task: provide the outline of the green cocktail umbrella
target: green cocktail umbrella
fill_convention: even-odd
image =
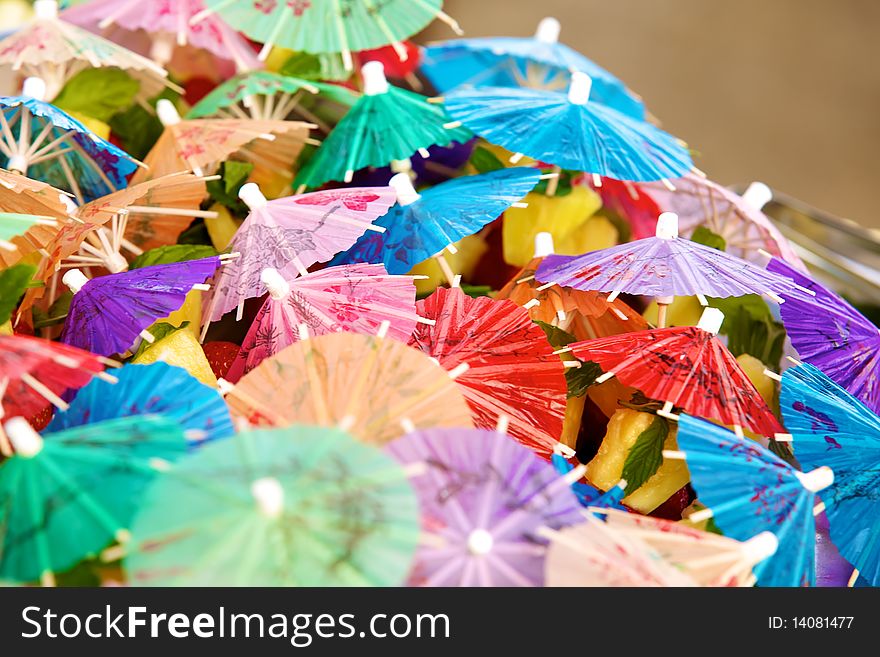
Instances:
[[[155,481],[133,526],[133,550],[124,563],[132,584],[143,586],[330,586],[399,585],[405,580],[420,532],[417,501],[407,479],[407,471],[378,449],[358,442],[340,429],[295,425],[284,429],[256,430],[209,445],[178,463],[173,471]]]
[[[465,128],[443,128],[451,121],[439,105],[430,104],[425,96],[388,85],[381,62],[371,61],[362,66],[364,94],[339,123],[297,175],[295,182],[301,189],[317,187],[328,181],[351,182],[354,171],[368,167],[384,167],[395,162],[406,161],[416,152],[427,158],[427,148],[433,145],[446,146],[453,142],[466,142],[473,134]]]
[[[291,117],[318,124],[325,132],[329,132],[329,124],[335,124],[358,99],[359,94],[339,85],[312,81],[265,71],[254,71],[239,75],[218,86],[198,103],[188,114],[188,118],[218,117],[223,118],[250,118],[258,120],[285,120]]]
[[[66,570],[82,559],[100,551],[114,541],[125,542],[129,535],[127,529],[145,488],[158,470],[166,468],[188,448],[182,431],[175,423],[158,416],[140,416],[105,422],[40,436],[20,417],[9,419],[4,428],[17,453],[0,465],[0,579],[24,582],[40,579],[46,585],[54,584],[54,573]]]
[[[54,227],[58,227],[58,222],[51,217],[29,215],[25,214],[9,213],[4,212],[0,214],[0,249],[8,251],[16,251],[18,248],[14,242],[14,238],[19,238],[33,228],[39,226]]]
[[[255,2],[251,0],[205,0],[206,10],[193,17],[192,22],[196,22],[216,12],[230,25],[265,45],[260,57],[265,58],[272,46],[276,45],[296,51],[315,53],[341,53],[347,70],[352,68],[352,52],[378,48],[390,44],[398,51],[402,59],[406,59],[406,51],[401,42],[424,28],[436,18],[446,23],[458,34],[462,33],[456,21],[442,11],[443,0],[289,0],[285,2]]]

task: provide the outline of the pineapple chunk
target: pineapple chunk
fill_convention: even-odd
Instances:
[[[773,408],[775,406],[776,384],[774,380],[764,374],[766,367],[764,363],[755,357],[744,353],[736,358],[737,362],[769,407]]]
[[[204,218],[205,225],[213,245],[216,250],[221,251],[225,250],[232,240],[242,222],[232,216],[226,207],[218,203],[211,206],[210,210],[218,213],[217,218]]]
[[[675,298],[672,304],[670,304],[667,310],[667,326],[696,326],[704,309],[695,296],[683,296]],[[658,307],[655,299],[653,300],[644,311],[643,316],[648,322],[656,326],[658,319]]]
[[[603,490],[607,490],[617,484],[621,478],[628,454],[642,432],[652,424],[656,416],[649,413],[644,413],[629,409],[621,409],[616,411],[609,421],[606,434],[596,456],[587,466],[586,476],[591,483]],[[629,493],[623,502],[632,508],[642,513],[650,513],[691,480],[685,461],[666,459],[656,473],[638,489]],[[675,438],[676,428],[672,427],[664,445],[665,450],[678,450]]]
[[[212,387],[217,387],[217,379],[213,372],[201,346],[192,332],[185,330],[176,330],[164,337],[145,349],[139,356],[131,361],[136,364],[148,364],[161,361],[184,369],[201,382]]]
[[[184,329],[192,332],[195,337],[199,336],[202,310],[202,292],[198,290],[191,290],[186,296],[185,300],[179,309],[172,312],[166,317],[158,320],[156,323],[167,323],[173,326],[181,326],[185,322],[189,322],[188,326]]]

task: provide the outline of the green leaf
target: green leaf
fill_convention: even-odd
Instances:
[[[180,244],[160,247],[144,252],[129,265],[130,270],[156,265],[176,263],[210,257],[217,255],[217,251],[211,246],[196,244]]]
[[[137,159],[143,159],[154,145],[162,133],[164,129],[155,112],[149,112],[139,104],[134,103],[126,111],[115,114],[110,122],[111,129],[121,142],[124,150]],[[169,89],[165,90],[149,103],[154,106],[159,99],[167,99],[178,104],[180,99],[179,95]]]
[[[230,160],[223,163],[217,173],[222,179],[207,182],[207,190],[212,200],[225,206],[235,215],[246,215],[248,211],[246,206],[238,197],[239,190],[246,182],[254,167],[251,163],[234,161]]]
[[[660,409],[664,406],[663,402],[649,398],[640,391],[635,391],[630,399],[626,401],[620,400],[619,404],[624,407],[641,412],[653,413]]]
[[[75,112],[108,123],[114,115],[131,106],[141,84],[119,68],[88,68],[83,70],[68,81],[52,103],[66,112]]]
[[[17,264],[0,272],[0,324],[5,324],[10,318],[25,290],[30,286],[36,267],[28,264]]]
[[[574,177],[581,175],[580,172],[576,172],[567,170],[562,170],[559,175],[554,196],[561,197],[570,194],[572,190],[572,181]],[[534,193],[542,194],[546,194],[551,179],[540,180],[533,190]],[[551,172],[549,170],[545,172]]]
[[[562,348],[577,341],[574,336],[559,328],[541,321],[534,321],[546,334],[548,342],[556,349]]]
[[[499,160],[495,154],[485,147],[479,146],[473,150],[469,163],[481,174],[503,169],[505,168],[504,164]]]
[[[35,307],[33,309],[34,329],[38,329],[45,328],[60,324],[64,322],[69,312],[69,308],[73,295],[69,290],[61,294],[57,300],[52,304],[47,312],[43,312],[39,308]]]
[[[754,356],[772,369],[778,369],[783,351],[783,346],[786,333],[783,325],[775,321],[768,306],[759,295],[744,295],[746,296],[721,299],[717,298],[708,299],[710,306],[720,309],[726,316],[720,332],[728,336],[728,348],[735,357],[745,353]]]
[[[603,371],[599,365],[591,361],[584,361],[579,368],[566,368],[565,372],[565,376],[568,388],[567,397],[579,397],[585,395],[588,388],[594,384],[597,377],[601,375]]]
[[[655,474],[662,464],[663,460],[662,452],[669,430],[667,421],[660,417],[656,417],[650,426],[640,434],[628,454],[621,477],[627,482],[627,490],[631,492],[641,487],[649,478]]]
[[[160,322],[153,325],[146,330],[154,337],[157,342],[170,334],[183,329],[189,325],[189,321],[185,321],[178,327],[166,322]],[[142,340],[133,354],[132,359],[136,358],[142,354],[151,344],[145,340]]]
[[[724,238],[702,225],[695,229],[690,239],[694,242],[722,251],[725,251],[726,247],[726,242]]]
[[[490,285],[479,285],[461,284],[460,287],[463,293],[471,297],[490,296],[494,291]]]
[[[299,52],[294,54],[280,67],[279,74],[308,80],[327,81],[337,81],[349,79],[350,74],[345,68],[340,55],[335,53],[319,54],[314,54]]]
[[[197,245],[212,246],[212,242],[211,238],[203,219],[200,218],[193,221],[191,225],[177,237],[177,244],[182,245]]]

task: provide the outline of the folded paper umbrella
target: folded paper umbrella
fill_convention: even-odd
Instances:
[[[308,132],[316,125],[295,121],[281,121],[241,119],[182,119],[171,101],[160,98],[155,109],[164,127],[163,133],[144,159],[148,168],[137,173],[132,179],[132,184],[181,171],[191,171],[196,174],[211,173],[221,163],[230,159],[253,163],[255,172],[288,172],[305,144],[310,142]]]
[[[229,411],[218,391],[201,383],[181,368],[159,362],[147,365],[128,364],[114,371],[115,383],[95,379],[79,390],[67,409],[56,414],[47,428],[49,433],[124,417],[150,415],[159,415],[177,424],[189,442],[201,442],[228,437],[234,433]]]
[[[685,146],[674,137],[647,123],[634,119],[590,99],[592,78],[580,71],[573,73],[568,95],[557,92],[505,87],[463,88],[445,94],[443,104],[453,121],[446,126],[458,130],[462,125],[488,141],[516,153],[511,160],[515,164],[523,155],[554,166],[627,181],[651,181],[678,178],[692,170],[693,163]]]
[[[510,207],[526,207],[521,201],[543,177],[539,170],[526,167],[518,167],[452,179],[425,190],[420,194],[415,191],[407,173],[398,173],[389,182],[397,191],[397,205],[376,223],[385,230],[380,234],[366,234],[352,247],[332,260],[332,264],[367,262],[382,262],[391,274],[405,274],[417,264],[434,256],[452,285],[455,275],[443,256],[444,250],[456,251],[454,243],[466,236],[474,234],[487,224],[493,221]]]
[[[641,100],[625,86],[623,82],[582,54],[559,42],[561,25],[556,19],[548,17],[541,20],[533,37],[500,37],[456,39],[430,45],[425,48],[421,69],[438,91],[446,92],[459,87],[523,87],[533,89],[564,91],[569,85],[572,71],[581,71],[589,75],[593,82],[592,99],[636,119],[644,119],[645,110]]]
[[[532,322],[525,310],[508,301],[497,301],[487,297],[471,298],[457,288],[438,288],[432,295],[416,304],[419,314],[435,321],[433,325],[418,325],[410,343],[439,362],[446,370],[453,371],[465,365],[468,369],[455,378],[471,408],[475,426],[482,428],[494,428],[502,415],[509,421],[509,433],[515,439],[548,459],[559,443],[565,411],[567,390],[563,362],[553,352],[542,329]]]
[[[690,515],[689,519],[696,522],[712,517],[724,535],[744,542],[764,531],[771,531],[778,540],[778,548],[774,556],[756,565],[754,571],[760,586],[802,586],[815,584],[815,514],[821,511],[821,507],[814,508],[815,494],[833,484],[834,474],[826,465],[806,473],[799,471],[753,440],[738,436],[724,428],[704,420],[686,415],[680,415],[677,437],[679,452],[664,451],[664,458],[682,458],[686,460],[699,501],[708,508]]]
[[[546,256],[553,255],[553,238],[551,233],[537,233],[535,240],[535,257],[522,269],[495,295],[495,299],[507,299],[528,310],[532,320],[558,327],[572,334],[579,340],[587,340],[622,333],[647,329],[648,325],[642,316],[618,298],[608,302],[608,297],[595,291],[587,291],[557,286],[546,287],[539,284],[535,274]]]
[[[851,585],[860,573],[873,586],[880,586],[880,532],[877,491],[880,486],[880,419],[864,404],[832,381],[819,370],[808,363],[804,363],[783,372],[780,408],[796,456],[804,469],[830,467],[834,473],[834,482],[820,493],[830,525],[831,539],[843,557],[856,568]]]
[[[58,17],[58,2],[54,0],[35,0],[34,5],[35,16],[34,20],[0,42],[0,69],[5,69],[28,76],[37,76],[45,80],[47,87],[46,98],[55,98],[67,81],[85,69],[100,68],[116,68],[124,70],[141,84],[139,97],[145,100],[158,94],[165,86],[178,91],[183,91],[167,79],[167,71],[151,60],[68,22]]]
[[[265,294],[267,289],[261,278],[262,271],[269,267],[276,269],[287,281],[306,273],[309,266],[332,259],[335,254],[352,246],[366,230],[385,231],[382,227],[372,225],[373,221],[384,214],[395,203],[396,195],[391,187],[335,189],[267,201],[256,184],[248,183],[241,187],[240,196],[251,212],[236,233],[230,246],[233,252],[241,253],[242,257],[223,270],[218,280],[211,302],[206,310],[206,321],[217,321],[227,312],[238,308],[237,319],[241,318],[244,300]]]
[[[128,529],[145,489],[157,473],[186,452],[186,442],[177,424],[156,415],[120,419],[39,436],[22,417],[14,417],[6,422],[5,429],[15,449],[15,455],[5,461],[0,472],[0,525],[5,529],[0,538],[0,578],[22,582],[39,580],[45,585],[54,585],[54,573],[65,571],[82,559],[98,553],[115,541],[125,544],[130,536]]]
[[[728,586],[752,586],[755,581],[753,566],[774,555],[778,547],[778,540],[773,533],[765,531],[748,540],[742,542],[718,534],[696,529],[677,522],[616,510],[604,509],[600,514],[605,520],[606,525],[613,530],[640,540],[650,546],[665,560],[695,580],[698,585],[715,587]]]
[[[785,302],[779,309],[786,332],[801,359],[819,368],[834,381],[863,402],[875,412],[880,412],[880,333],[877,326],[841,297],[788,264],[774,257],[767,266],[768,271],[788,277],[804,289],[809,290],[810,295],[797,291],[781,294]]]
[[[14,264],[20,257],[16,257],[19,248],[17,242],[23,242],[28,246],[32,246],[29,242],[28,236],[45,228],[47,233],[51,233],[51,229],[57,229],[59,222],[52,217],[0,212],[0,267],[6,267]]]
[[[94,134],[80,122],[56,107],[44,101],[46,84],[39,78],[27,78],[21,96],[0,96],[0,126],[2,130],[0,141],[0,160],[5,168],[47,183],[72,193],[79,202],[88,201],[126,186],[126,179],[137,167],[138,163],[125,152]]]
[[[300,189],[315,188],[329,181],[351,182],[355,171],[369,167],[383,167],[393,163],[400,169],[408,169],[406,161],[417,152],[427,158],[430,145],[446,146],[454,142],[464,143],[473,136],[464,128],[447,129],[443,127],[450,120],[441,107],[429,103],[426,97],[391,85],[386,81],[381,62],[372,61],[363,65],[362,72],[364,83],[362,95],[324,141],[321,146],[297,174],[295,183]]]
[[[382,335],[387,329],[386,323],[375,337],[345,332],[309,338],[307,326],[301,326],[300,341],[268,358],[246,375],[233,387],[226,384],[226,400],[234,417],[242,418],[253,424],[282,426],[299,423],[346,427],[357,438],[372,444],[383,444],[417,427],[472,427],[471,416],[467,403],[453,380],[467,368],[466,364],[449,373],[421,352]]]
[[[622,480],[615,486],[604,493],[581,480],[571,483],[571,488],[582,506],[601,510],[606,508],[625,509],[620,501],[625,497],[626,481]],[[561,475],[566,475],[571,472],[577,467],[568,461],[558,448],[553,455],[551,461],[557,472]]]
[[[90,0],[64,11],[61,19],[95,32],[110,32],[111,39],[118,40],[112,30],[118,28],[125,32],[135,32],[142,30],[151,36],[150,58],[162,66],[168,64],[176,48],[190,46],[208,51],[218,58],[234,62],[239,71],[260,68],[260,63],[248,41],[218,16],[210,16],[192,26],[189,19],[205,9],[203,0],[166,0],[143,3],[139,0]]]
[[[432,428],[411,433],[389,444],[385,449],[404,465],[425,464],[427,471],[411,479],[420,502],[423,534],[407,584],[421,586],[542,586],[546,542],[539,534],[541,528],[557,528],[580,521],[581,509],[568,485],[583,474],[583,466],[571,475],[559,476],[552,466],[498,431]]]
[[[406,59],[407,53],[402,41],[423,29],[435,19],[441,20],[459,34],[460,29],[455,21],[442,11],[443,0],[416,0],[412,2],[384,4],[368,0],[351,0],[343,3],[336,0],[291,0],[287,2],[254,2],[250,0],[204,0],[207,9],[193,18],[194,22],[215,12],[249,37],[265,45],[259,56],[264,60],[273,46],[311,53],[341,53],[346,70],[352,68],[352,53],[392,44],[402,59]]]
[[[763,183],[755,182],[741,196],[701,176],[689,174],[675,182],[675,190],[671,191],[659,183],[645,183],[638,186],[637,194],[646,192],[662,210],[676,213],[680,223],[680,232],[690,236],[697,227],[703,227],[724,238],[726,252],[753,263],[763,265],[765,261],[759,252],[763,250],[780,257],[803,271],[804,265],[789,243],[772,222],[760,209],[773,198],[771,190]]]
[[[418,316],[415,309],[416,290],[413,277],[388,275],[382,265],[361,264],[331,267],[288,282],[276,269],[264,269],[260,277],[269,290],[269,296],[258,313],[242,343],[241,348],[226,375],[227,380],[234,383],[268,357],[299,340],[299,326],[305,324],[312,336],[343,331],[374,335],[385,321],[389,322],[387,337],[406,342],[418,321],[431,322]]]
[[[12,336],[0,336],[0,420],[17,416],[31,417],[50,404],[62,409],[68,408],[68,404],[60,397],[68,389],[84,387],[95,375],[113,384],[117,379],[103,372],[105,365],[117,365],[117,363],[91,353],[59,343],[32,337],[16,335]],[[10,454],[9,443],[0,429],[0,453],[6,455]]]
[[[647,543],[636,537],[625,535],[588,513],[579,523],[557,530],[541,527],[540,534],[550,542],[546,550],[545,571],[545,585],[552,587],[694,587],[698,585],[695,580],[666,560]]]
[[[209,444],[179,464],[155,484],[146,497],[132,530],[134,549],[124,561],[131,584],[141,586],[394,586],[403,583],[419,537],[417,501],[407,477],[422,466],[408,470],[375,448],[359,443],[338,428],[294,426],[288,428],[245,432],[227,440]]]
[[[332,117],[334,125],[357,101],[359,95],[343,86],[307,80],[265,71],[252,71],[235,77],[219,85],[201,100],[188,114],[188,118],[212,117],[263,120],[286,120],[292,118],[303,120],[318,125],[322,132],[329,133],[328,114]]]
[[[713,248],[679,237],[677,215],[668,212],[660,215],[657,222],[656,236],[577,256],[547,256],[537,270],[537,279],[548,287],[556,284],[583,290],[592,290],[610,293],[610,301],[622,293],[657,297],[659,312],[658,324],[663,328],[666,321],[666,309],[676,296],[697,295],[705,305],[705,296],[720,297],[742,296],[748,294],[763,294],[778,302],[783,291],[797,291],[797,285],[787,277],[771,273],[746,261]]]
[[[595,362],[606,372],[595,380],[601,383],[615,376],[624,384],[637,388],[650,398],[664,402],[664,408],[657,413],[675,420],[672,407],[681,407],[687,413],[733,425],[739,434],[745,428],[763,436],[772,436],[781,431],[781,425],[730,352],[716,336],[725,316],[716,308],[706,308],[696,327],[676,327],[635,332],[571,344],[565,349],[581,360]]]
[[[74,293],[60,339],[64,343],[83,348],[103,356],[126,352],[139,336],[150,343],[155,339],[145,329],[157,320],[180,308],[191,289],[206,289],[205,283],[222,263],[221,256],[177,263],[157,265],[88,280],[79,269],[70,269],[61,280]]]

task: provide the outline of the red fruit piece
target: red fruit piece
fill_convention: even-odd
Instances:
[[[234,360],[237,356],[240,349],[239,345],[231,342],[219,341],[214,341],[203,344],[203,350],[210,366],[216,377],[221,378],[225,376]]]
[[[27,419],[35,431],[41,431],[47,427],[51,420],[54,414],[54,408],[51,404],[47,404],[44,408]]]

